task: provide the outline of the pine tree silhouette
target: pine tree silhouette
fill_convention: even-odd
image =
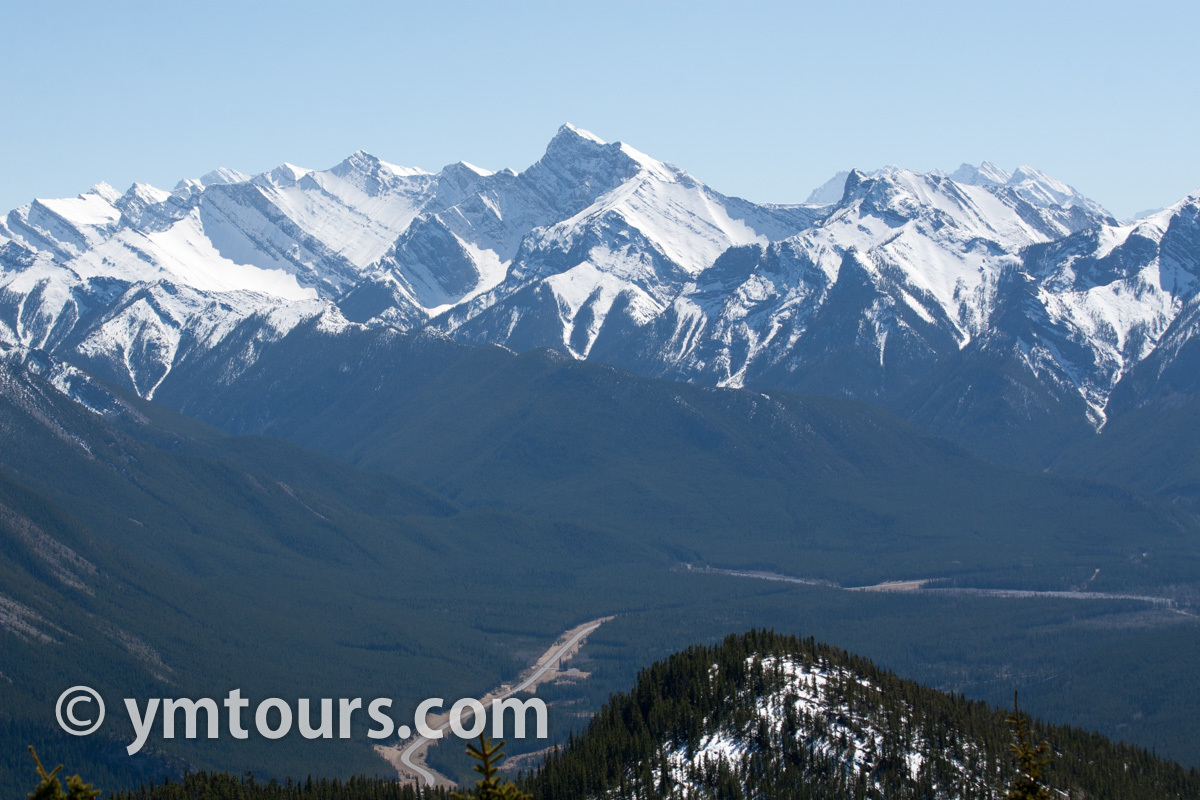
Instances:
[[[1019,710],[1017,692],[1014,691],[1014,713],[1006,720],[1012,726],[1014,741],[1011,747],[1017,762],[1018,773],[1011,783],[1005,796],[1006,800],[1049,800],[1053,796],[1042,780],[1042,775],[1051,758],[1049,742],[1043,741],[1035,746],[1031,745],[1028,724]]]
[[[451,797],[455,800],[531,800],[532,796],[523,792],[511,781],[501,783],[498,774],[497,763],[505,757],[501,749],[505,744],[504,739],[494,743],[491,738],[481,734],[478,746],[468,744],[467,753],[480,762],[472,768],[482,776],[473,794],[452,793]]]
[[[28,748],[35,762],[41,781],[32,793],[27,794],[30,800],[93,800],[101,794],[100,790],[94,789],[92,784],[85,784],[78,774],[67,778],[67,791],[63,790],[58,774],[63,768],[62,764],[58,765],[52,772],[47,773],[34,748],[31,744]]]

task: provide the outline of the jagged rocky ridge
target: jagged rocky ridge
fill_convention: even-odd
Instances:
[[[953,433],[981,417],[1000,420],[997,439],[1012,425],[1099,428],[1107,419],[1110,398],[1137,395],[1119,386],[1143,361],[1164,375],[1193,334],[1200,259],[1200,195],[1126,225],[1069,187],[1025,166],[1010,175],[990,164],[922,175],[894,167],[836,177],[812,198],[837,202],[783,206],[757,204],[722,195],[673,166],[568,125],[559,130],[541,159],[523,172],[491,172],[460,161],[435,174],[390,164],[360,151],[327,171],[285,165],[253,178],[224,169],[164,191],[138,184],[122,195],[102,184],[72,200],[35,200],[0,221],[0,348],[43,349],[152,398],[165,383],[219,349],[227,380],[255,361],[264,345],[317,318],[320,335],[336,336],[353,326],[409,330],[422,327],[466,341],[523,350],[549,346],[645,374],[722,386],[774,387],[863,397],[937,430]]]

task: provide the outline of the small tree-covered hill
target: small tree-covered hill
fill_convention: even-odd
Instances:
[[[693,647],[643,671],[631,692],[614,697],[592,721],[586,732],[549,758],[527,786],[537,800],[592,797],[661,798],[1002,798],[1016,774],[1011,713],[906,681],[860,657],[817,642],[763,631],[729,637],[715,647]],[[1054,795],[1073,798],[1200,798],[1200,774],[1142,750],[1076,729],[1033,722],[1031,740],[1048,742],[1052,756],[1043,778]]]

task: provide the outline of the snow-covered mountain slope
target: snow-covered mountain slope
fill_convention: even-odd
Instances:
[[[164,376],[191,351],[209,347],[247,319],[260,316],[286,331],[296,321],[324,312],[317,287],[304,283],[306,273],[293,263],[276,259],[262,244],[269,236],[238,244],[227,215],[229,191],[245,192],[250,184],[230,170],[183,183],[172,194],[138,183],[122,196],[102,184],[73,200],[35,202],[8,214],[6,230],[0,231],[0,345],[51,350],[151,397]]]
[[[1197,330],[1197,319],[1184,311],[1195,303],[1200,283],[1200,198],[1194,195],[1157,214],[1127,225],[1105,225],[1030,251],[1026,265],[1037,286],[1037,299],[1046,311],[1040,337],[1045,357],[1054,358],[1098,414],[1102,413],[1116,384],[1135,366],[1150,358],[1155,363],[1170,363]],[[1032,351],[1040,346],[1036,341],[1026,343]],[[1053,347],[1054,339],[1063,339],[1063,346]]]
[[[781,238],[803,229],[819,212],[803,207],[760,206],[720,195],[688,175],[624,145],[607,143],[568,124],[557,133],[540,160],[522,173],[486,170],[461,161],[435,174],[391,164],[360,151],[327,171],[285,165],[253,178],[225,168],[178,184],[171,193],[138,184],[122,195],[103,184],[74,199],[36,201],[9,214],[0,232],[0,344],[61,351],[150,397],[164,375],[194,353],[209,349],[247,320],[273,319],[259,338],[279,328],[278,320],[298,321],[325,312],[336,326],[340,317],[407,330],[441,314],[446,329],[502,342],[511,338],[484,319],[467,329],[466,324],[490,309],[492,317],[514,312],[503,301],[533,292],[548,301],[525,322],[544,314],[548,323],[528,337],[528,344],[566,347],[584,356],[609,304],[622,293],[640,298],[645,320],[662,309],[687,281],[731,245]],[[588,323],[575,325],[585,304]]]
[[[101,183],[75,198],[59,199],[36,199],[28,205],[12,211],[6,217],[7,230],[0,232],[11,238],[19,237],[36,249],[50,251],[67,258],[77,255],[104,241],[117,229],[122,213],[117,204],[122,197],[109,184]]]
[[[0,347],[43,348],[151,396],[164,377],[236,333],[237,369],[256,358],[257,346],[318,315],[333,329],[352,324],[407,330],[426,326],[466,341],[522,348],[552,347],[647,374],[718,385],[780,387],[864,397],[916,418],[955,416],[954,398],[942,397],[933,412],[926,401],[947,385],[976,393],[998,364],[1013,388],[1002,404],[1030,416],[1029,392],[1053,398],[1042,405],[1096,426],[1103,423],[1109,395],[1134,366],[1152,357],[1161,338],[1188,339],[1190,324],[1177,322],[1196,294],[1195,199],[1124,226],[1069,186],[1025,166],[1010,174],[989,163],[920,175],[897,167],[835,176],[803,205],[761,205],[722,195],[671,164],[565,124],[530,168],[494,172],[460,161],[434,173],[388,163],[360,150],[327,171],[284,165],[254,177],[223,168],[165,191],[138,183],[122,195],[103,183],[74,199],[33,201],[0,220]]]
[[[57,353],[150,397],[164,376],[191,350],[208,348],[253,316],[283,333],[301,319],[324,313],[325,307],[311,290],[304,290],[286,273],[237,264],[216,255],[190,215],[163,233],[122,230],[96,248],[64,263],[50,253],[33,251],[13,241],[0,246],[0,346],[42,349]]]
[[[1029,203],[1042,208],[1058,208],[1069,209],[1077,206],[1090,213],[1102,217],[1110,217],[1109,213],[1098,203],[1085,196],[1072,187],[1032,167],[1025,165],[1019,166],[1012,174],[988,161],[984,161],[979,166],[964,163],[951,173],[935,170],[930,175],[950,178],[958,184],[997,188],[1001,187],[1010,189]],[[837,173],[825,183],[810,194],[808,203],[837,203],[841,197],[851,173],[845,170]],[[875,177],[900,170],[896,165],[862,173],[870,177]]]
[[[281,335],[301,320],[324,314],[341,325],[333,298],[360,280],[362,271],[382,255],[432,193],[436,177],[420,171],[397,167],[360,152],[323,173],[285,165],[253,178],[223,168],[196,180],[181,181],[172,193],[137,184],[122,196],[102,184],[73,200],[36,201],[9,214],[0,241],[0,343],[55,351],[151,397],[165,374],[192,354],[206,351],[249,320],[259,328],[258,338]]]
[[[940,175],[887,168],[872,177],[856,171],[847,180],[841,200],[826,217],[799,234],[779,242],[730,251],[674,299],[670,310],[655,321],[653,335],[639,335],[637,348],[625,357],[645,371],[657,360],[662,374],[724,385],[772,385],[870,397],[896,393],[927,372],[937,362],[988,333],[995,312],[998,288],[1005,273],[1022,270],[1024,249],[1105,221],[1055,207],[1043,208],[1030,204],[1010,187],[962,184]],[[664,343],[659,354],[646,351],[646,343]]]
[[[543,157],[523,173],[488,173],[464,164],[442,172],[447,185],[380,263],[379,283],[390,280],[396,294],[431,316],[443,315],[434,324],[465,339],[508,344],[523,348],[540,346],[563,347],[585,358],[617,299],[641,323],[659,314],[690,278],[707,268],[729,246],[781,238],[801,230],[821,214],[821,209],[802,206],[761,206],[721,195],[681,170],[654,159],[623,143],[608,143],[568,124],[552,139]]]
[[[1074,329],[1077,340],[1090,342],[1100,356],[1098,373],[1120,376],[1117,388],[1109,400],[1117,412],[1131,408],[1153,396],[1200,392],[1195,366],[1200,358],[1200,191],[1170,207],[1131,224],[1106,227],[1052,246],[1038,264],[1055,265],[1050,279],[1070,288],[1061,292],[1059,304],[1050,307]]]

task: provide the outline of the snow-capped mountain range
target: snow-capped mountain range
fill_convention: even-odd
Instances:
[[[723,386],[778,387],[864,397],[915,418],[945,415],[928,402],[958,376],[963,396],[982,389],[967,377],[974,365],[1000,363],[1026,398],[1008,404],[1027,417],[1054,403],[1095,427],[1103,424],[1109,397],[1125,375],[1168,342],[1176,352],[1192,338],[1200,263],[1200,194],[1126,225],[1072,188],[1027,166],[1008,173],[988,163],[924,175],[895,167],[839,174],[800,205],[766,205],[722,195],[679,168],[565,124],[536,163],[523,171],[489,171],[461,161],[434,173],[390,164],[360,150],[324,172],[287,164],[253,177],[223,168],[165,191],[137,183],[122,195],[104,183],[73,199],[35,200],[0,220],[0,348],[40,349],[152,397],[163,383],[236,333],[244,344],[228,367],[231,376],[256,358],[262,344],[285,336],[303,321],[317,319],[320,335],[336,336],[350,327],[435,331],[467,341],[523,349],[552,347],[647,374]]]

